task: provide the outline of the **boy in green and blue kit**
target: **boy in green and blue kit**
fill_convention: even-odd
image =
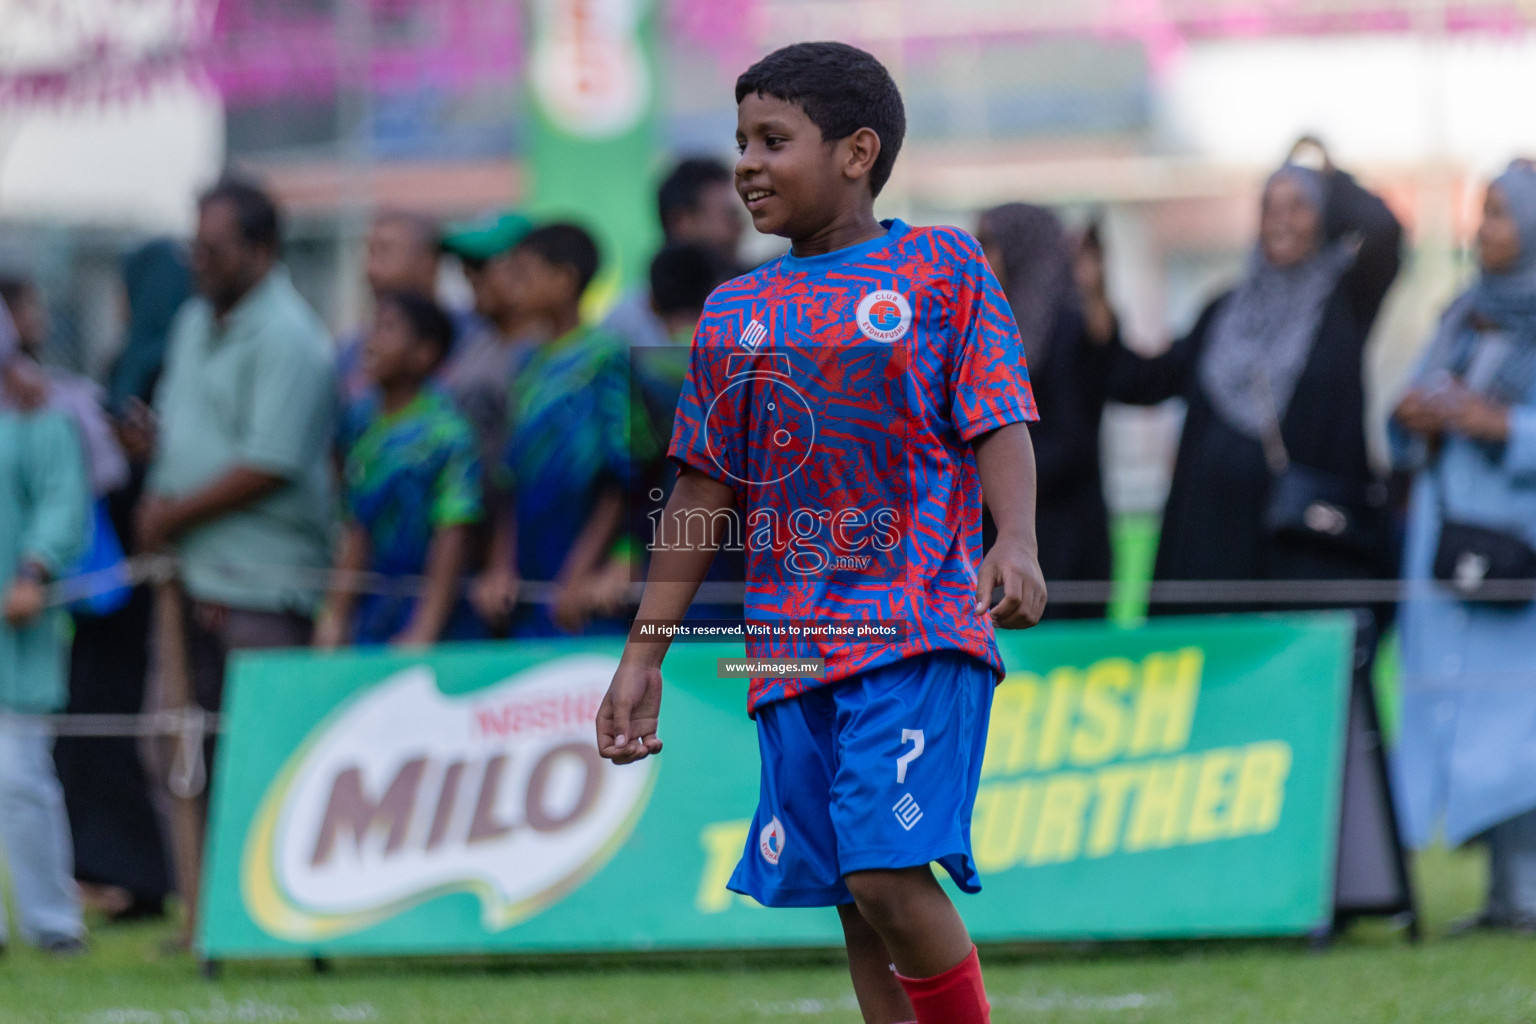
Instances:
[[[447,315],[432,299],[414,292],[382,292],[377,296],[376,322],[362,346],[361,362],[372,389],[352,407],[343,423],[345,529],[336,564],[338,575],[316,629],[316,645],[331,648],[347,642],[417,646],[484,637],[483,628],[460,591],[473,528],[482,518],[481,472],[474,431],[431,380],[452,345],[453,327]],[[421,578],[421,593],[357,593],[348,576],[365,571],[389,578]]]

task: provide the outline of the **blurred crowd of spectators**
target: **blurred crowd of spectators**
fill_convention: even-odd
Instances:
[[[445,227],[410,211],[383,211],[370,226],[365,265],[373,318],[335,340],[299,294],[280,259],[281,217],[274,200],[252,183],[227,180],[202,195],[191,246],[157,239],[124,258],[127,334],[106,386],[48,365],[49,318],[42,294],[24,277],[0,279],[0,519],[6,623],[0,627],[0,819],[25,939],[60,953],[77,952],[82,934],[80,895],[115,918],[161,914],[174,882],[154,803],[169,760],[161,745],[120,738],[53,738],[21,716],[52,712],[132,714],[192,701],[217,713],[230,652],[265,647],[429,644],[449,640],[620,632],[636,557],[626,499],[632,487],[666,485],[663,453],[694,327],[713,288],[734,274],[745,218],[725,164],[689,159],[671,171],[657,197],[664,239],[644,286],[622,295],[605,322],[585,322],[580,303],[601,270],[597,242],[575,223],[536,223],[515,211]],[[176,629],[165,630],[165,606],[112,571],[127,556],[160,553],[177,556]],[[472,308],[447,307],[437,299],[446,257],[468,281]],[[47,584],[69,576],[92,585],[68,608],[49,607]],[[536,581],[544,599],[523,601],[524,581]]]
[[[632,495],[667,488],[666,443],[694,329],[711,290],[738,272],[744,219],[729,167],[710,160],[684,160],[660,186],[657,209],[665,239],[644,286],[620,296],[601,322],[584,317],[583,299],[603,269],[595,240],[576,223],[534,221],[516,212],[444,227],[410,211],[381,212],[366,238],[372,320],[334,338],[297,292],[280,259],[281,213],[259,186],[228,180],[203,194],[191,247],[155,240],[124,258],[125,342],[104,384],[50,367],[45,297],[24,278],[0,279],[0,824],[24,938],[61,954],[82,949],[81,898],[112,916],[159,915],[174,884],[163,830],[165,751],[129,738],[52,738],[27,717],[56,711],[132,713],[188,700],[217,713],[230,652],[271,646],[427,645],[444,640],[619,633],[645,554]],[[1036,427],[1041,562],[1048,582],[1109,579],[1112,547],[1098,454],[1104,404],[1183,399],[1188,409],[1154,571],[1158,581],[1440,580],[1443,596],[1406,607],[1399,801],[1412,842],[1489,836],[1496,857],[1485,924],[1536,925],[1536,610],[1474,600],[1481,582],[1536,575],[1536,169],[1519,162],[1489,187],[1476,283],[1453,304],[1393,419],[1397,483],[1368,459],[1363,360],[1368,335],[1401,261],[1403,230],[1385,204],[1307,143],[1265,185],[1259,236],[1241,282],[1209,303],[1190,333],[1153,358],[1125,346],[1105,285],[1105,252],[1094,229],[1070,233],[1050,210],[1016,203],[985,211],[976,231],[1020,325],[1042,419]],[[169,605],[112,575],[124,555],[175,553],[181,580]],[[105,581],[65,609],[50,606],[47,583],[82,573]],[[462,309],[438,301],[445,257],[464,273],[474,306]],[[740,580],[739,560],[723,554],[714,578]],[[1065,604],[1051,614],[1103,615],[1103,604]],[[1204,610],[1278,607],[1262,598]],[[1378,631],[1395,613],[1389,601],[1373,617]],[[1502,539],[1503,561],[1483,550]]]

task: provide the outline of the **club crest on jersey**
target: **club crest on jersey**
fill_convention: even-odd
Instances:
[[[737,339],[738,345],[750,351],[755,352],[766,337],[767,330],[758,320],[753,319],[742,329]]]
[[[777,865],[783,852],[785,839],[785,831],[779,819],[775,816],[761,829],[759,837],[759,846],[761,857],[771,865]]]
[[[865,295],[857,307],[856,320],[860,332],[872,340],[884,342],[894,342],[905,336],[911,324],[912,314],[910,305],[901,293],[891,290],[878,290]]]

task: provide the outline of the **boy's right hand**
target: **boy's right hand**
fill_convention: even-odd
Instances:
[[[657,735],[662,689],[662,678],[659,668],[628,661],[621,661],[600,707],[596,721],[597,743],[600,755],[618,764],[628,764],[660,752],[663,745]]]
[[[504,623],[509,620],[516,605],[520,583],[517,575],[509,566],[499,565],[489,568],[476,579],[470,588],[470,599],[475,609],[484,620],[493,623]]]
[[[346,641],[344,624],[340,617],[329,609],[323,609],[315,622],[313,633],[312,646],[319,650],[332,651],[342,647]]]

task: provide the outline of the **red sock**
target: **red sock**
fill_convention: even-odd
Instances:
[[[961,963],[939,975],[924,979],[915,979],[896,974],[912,1004],[917,1016],[917,1024],[990,1024],[990,1006],[986,999],[977,951],[974,947]]]

